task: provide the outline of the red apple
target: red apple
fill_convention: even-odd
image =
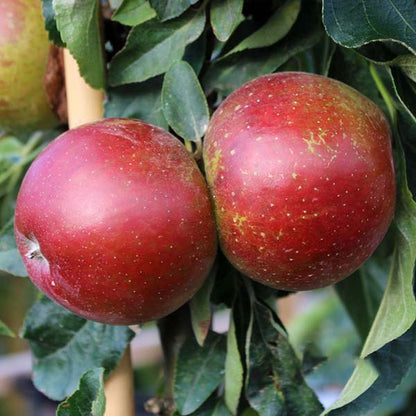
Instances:
[[[283,290],[306,290],[326,286],[345,278],[362,265],[371,255],[384,236],[392,219],[395,203],[395,182],[389,126],[382,111],[371,101],[352,88],[340,82],[324,77],[307,73],[289,72],[264,76],[245,84],[229,96],[219,107],[213,116],[205,139],[204,158],[208,183],[213,196],[221,246],[224,253],[235,267],[248,276],[264,284]]]
[[[109,119],[67,131],[52,142],[31,165],[24,179],[17,199],[15,225],[17,244],[31,278],[35,285],[49,297],[80,316],[93,320],[113,324],[130,324],[152,320],[169,314],[189,300],[202,284],[216,256],[216,239],[214,218],[206,184],[196,164],[179,140],[161,129],[137,120]]]
[[[1,0],[0,5],[0,131],[8,131],[17,132],[27,130],[32,130],[51,127],[57,124],[57,119],[50,108],[44,83],[50,46],[42,15],[42,5],[40,0]]]

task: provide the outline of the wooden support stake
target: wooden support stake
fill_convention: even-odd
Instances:
[[[68,123],[70,128],[74,128],[83,124],[95,121],[103,118],[103,113],[104,91],[94,89],[86,83],[84,79],[80,76],[77,62],[72,56],[67,49],[64,49],[65,86],[66,86],[67,103],[68,111]]]
[[[80,125],[98,120],[103,118],[103,113],[104,91],[94,89],[88,85],[80,75],[77,63],[67,49],[64,50],[65,83],[66,89],[68,113],[68,123],[70,128],[78,127]],[[130,347],[128,346],[118,365],[109,376],[105,382],[106,410],[103,416],[135,416],[134,399],[133,374],[132,368]]]

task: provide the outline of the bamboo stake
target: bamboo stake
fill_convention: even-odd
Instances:
[[[86,123],[95,121],[103,118],[103,113],[104,91],[94,89],[87,84],[84,79],[80,76],[77,63],[67,49],[64,49],[65,86],[66,87],[68,114],[68,122],[70,129]]]
[[[64,49],[65,84],[66,88],[68,113],[68,119],[69,127],[73,128],[83,124],[95,121],[103,118],[103,111],[104,91],[91,88],[80,75],[77,63],[67,49]],[[128,346],[118,365],[105,381],[106,408],[104,416],[135,416],[134,399],[133,374],[131,360],[130,346]]]

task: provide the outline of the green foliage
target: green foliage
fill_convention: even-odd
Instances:
[[[83,319],[73,314],[43,296],[31,309],[26,318],[22,331],[22,336],[29,341],[33,353],[36,359],[34,365],[34,382],[38,389],[52,399],[61,400],[74,392],[82,375],[91,369],[103,366],[106,375],[116,366],[126,347],[133,337],[134,333],[126,327],[105,325]]]
[[[174,131],[181,137],[188,141],[200,142],[207,129],[209,120],[209,111],[207,102],[203,91],[196,74],[190,65],[183,61],[179,61],[172,66],[165,74],[162,90],[162,103],[164,116]]]
[[[392,126],[397,176],[397,207],[394,222],[386,238],[369,261],[352,276],[336,285],[337,298],[322,304],[318,312],[304,317],[302,342],[311,342],[310,350],[301,345],[294,346],[296,331],[289,338],[274,308],[277,299],[285,294],[246,281],[220,255],[210,277],[190,303],[190,333],[174,361],[173,378],[166,381],[167,397],[174,400],[177,415],[213,416],[314,415],[360,416],[371,413],[379,416],[376,409],[406,379],[416,390],[416,381],[409,376],[416,354],[416,304],[414,294],[414,269],[416,258],[416,152],[416,14],[413,2],[380,0],[285,0],[129,0],[111,1],[103,18],[96,0],[43,0],[43,12],[50,39],[58,45],[66,45],[79,64],[82,75],[94,88],[106,88],[105,117],[138,118],[172,131],[184,142],[195,142],[199,151],[212,112],[225,97],[242,84],[256,77],[276,71],[299,70],[324,74],[353,86],[378,104],[388,116]],[[102,415],[104,411],[103,379],[117,363],[133,334],[128,328],[107,326],[84,320],[57,306],[46,298],[41,298],[29,312],[23,325],[22,336],[29,341],[34,357],[34,383],[51,398],[65,400],[59,407],[57,415]],[[13,235],[13,207],[18,187],[27,166],[56,132],[25,137],[3,136],[0,140],[0,275],[26,276],[26,271],[18,254]],[[334,305],[339,299],[360,338],[338,340],[337,346],[314,355],[317,344],[327,342],[333,333],[325,332],[320,341],[314,338],[321,324],[334,321]],[[329,377],[331,372],[352,371],[338,399],[324,411],[311,385],[316,373]],[[218,334],[211,329],[215,311],[230,312],[230,325],[226,334]],[[334,356],[348,344],[357,361],[342,367],[343,355]],[[12,335],[11,331],[0,321],[0,335]]]
[[[88,371],[81,377],[78,389],[66,400],[59,405],[57,411],[57,416],[101,416],[104,414],[105,406],[104,383],[104,368],[96,368]]]
[[[105,76],[105,68],[104,57],[102,53],[102,42],[99,19],[99,3],[94,0],[53,0],[54,11],[55,11],[56,24],[62,39],[68,49],[77,61],[79,65],[80,72],[88,83],[95,88],[102,88],[106,85]]]

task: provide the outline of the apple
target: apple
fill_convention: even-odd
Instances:
[[[107,119],[67,131],[50,143],[32,164],[26,174],[19,191],[15,212],[15,234],[18,247],[30,277],[34,284],[51,299],[84,318],[110,324],[134,324],[160,318],[174,311],[190,299],[201,286],[213,263],[216,252],[216,232],[212,206],[205,181],[194,160],[179,140],[164,130],[138,120],[120,119]]]
[[[13,132],[30,131],[52,127],[58,122],[49,105],[44,80],[50,48],[51,47],[44,25],[41,0],[1,0],[0,5],[0,131]]]
[[[389,125],[382,111],[370,100],[341,82],[321,76],[298,72],[283,72],[261,77],[243,85],[226,98],[213,115],[204,143],[204,160],[208,184],[213,197],[220,242],[223,252],[233,265],[244,274],[268,286],[289,291],[314,289],[332,284],[348,276],[368,259],[385,235],[393,216],[395,204],[395,179]]]

